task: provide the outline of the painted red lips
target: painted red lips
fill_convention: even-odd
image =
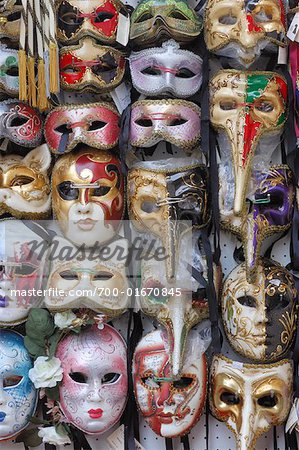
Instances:
[[[90,418],[94,419],[98,419],[102,417],[103,411],[100,407],[99,409],[90,409],[88,412],[88,413],[90,417]]]

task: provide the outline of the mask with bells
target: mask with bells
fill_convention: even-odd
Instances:
[[[76,245],[92,246],[97,243],[102,244],[112,239],[117,233],[124,211],[124,182],[119,160],[109,152],[86,147],[80,150],[68,153],[57,160],[52,173],[52,201],[54,214],[65,236]]]
[[[251,175],[251,163],[261,138],[266,134],[276,136],[281,133],[286,117],[287,89],[286,81],[279,75],[273,72],[246,72],[231,70],[220,70],[210,82],[210,119],[213,127],[227,139],[230,147],[230,157],[233,167],[235,184],[234,203],[233,210],[236,215],[242,215],[248,183]],[[276,146],[268,149],[269,154]],[[222,154],[226,149],[221,149]]]
[[[213,360],[211,370],[211,383],[210,406],[212,414],[219,420],[226,422],[227,427],[233,431],[237,440],[237,450],[253,450],[257,439],[261,434],[266,432],[273,426],[282,424],[287,418],[291,406],[292,396],[293,374],[292,361],[284,360],[269,365],[245,364],[233,361],[221,355],[216,355]]]

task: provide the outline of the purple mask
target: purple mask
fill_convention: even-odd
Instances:
[[[259,171],[253,172],[252,181],[254,184],[253,194],[248,197],[250,205],[248,211],[243,211],[242,215],[237,217],[233,213],[233,207],[228,211],[225,206],[225,198],[227,194],[227,187],[222,177],[222,185],[220,191],[220,203],[221,223],[222,227],[231,231],[239,237],[242,241],[245,257],[247,277],[249,281],[253,282],[256,276],[257,261],[260,255],[261,246],[264,239],[275,234],[283,232],[290,228],[292,222],[295,192],[293,173],[287,165],[271,166],[268,170],[261,172]]]

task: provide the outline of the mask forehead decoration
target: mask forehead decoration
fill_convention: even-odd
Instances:
[[[172,38],[181,43],[190,42],[199,35],[202,28],[202,21],[192,8],[188,5],[187,1],[181,0],[142,0],[133,12],[131,18],[131,23],[130,38],[134,45],[139,46],[149,46],[154,43],[160,42],[168,38]]]
[[[110,104],[106,102],[100,102],[96,103],[83,105],[68,105],[55,108],[48,115],[45,124],[45,138],[51,151],[54,153],[70,152],[78,143],[83,143],[95,148],[104,149],[110,149],[116,146],[120,132],[119,125],[119,115],[116,109]]]
[[[129,58],[130,67],[133,85],[137,91],[145,95],[153,96],[157,95],[168,94],[183,98],[194,95],[200,88],[202,83],[202,59],[197,55],[187,50],[182,50],[177,42],[172,40],[163,43],[161,47],[156,47],[136,52],[132,52]]]
[[[63,372],[63,378],[59,388],[60,407],[67,420],[85,433],[90,434],[102,434],[118,422],[125,408],[128,387],[126,345],[120,334],[111,326],[104,324],[103,329],[98,329],[96,325],[78,334],[71,333],[58,344],[56,355],[61,361]]]
[[[21,0],[5,0],[1,2],[0,11],[0,38],[7,38],[12,41],[18,41],[20,32],[20,24],[21,12],[23,8]]]
[[[233,165],[235,185],[234,204],[234,214],[240,215],[243,210],[248,181],[251,174],[251,163],[262,136],[271,133],[275,136],[282,131],[286,118],[287,90],[287,84],[281,76],[273,72],[247,72],[228,70],[222,70],[215,75],[210,84],[210,119],[213,126],[227,137],[231,148],[231,160]]]
[[[238,236],[242,241],[245,256],[247,277],[248,280],[254,281],[260,252],[261,246],[265,238],[285,231],[291,226],[293,214],[295,194],[294,179],[293,173],[289,167],[285,165],[277,165],[263,171],[253,171],[251,181],[249,184],[249,191],[246,195],[249,206],[244,205],[244,210],[241,216],[234,215],[231,192],[234,186],[233,185],[232,177],[228,170],[224,167],[220,169],[220,185],[219,197],[221,224],[223,228],[230,231]]]
[[[17,96],[19,92],[19,87],[18,64],[18,51],[13,49],[8,48],[4,45],[0,43],[0,91],[12,95]],[[0,21],[1,24],[1,18]]]
[[[183,233],[193,225],[199,228],[206,226],[210,218],[208,206],[208,172],[206,167],[201,164],[187,169],[175,169],[164,172],[160,170],[151,170],[143,168],[134,168],[129,171],[128,178],[128,203],[130,218],[134,221],[134,225],[139,231],[148,232],[161,239],[167,255],[166,266],[167,278],[171,279],[175,277],[179,241]]]
[[[189,336],[181,377],[174,379],[171,376],[170,352],[166,334],[159,330],[155,330],[142,338],[135,350],[133,362],[133,379],[135,395],[138,407],[146,421],[155,433],[166,438],[173,438],[186,435],[195,426],[203,411],[206,399],[207,379],[207,367],[203,344],[198,334],[193,331]]]
[[[60,80],[62,89],[70,90],[89,91],[99,93],[107,92],[112,90],[120,84],[124,75],[125,67],[125,59],[123,54],[118,50],[111,47],[98,45],[94,39],[87,37],[79,41],[78,45],[63,47],[60,51],[59,65],[60,67]]]
[[[221,300],[221,306],[222,318],[226,335],[232,348],[243,356],[259,362],[269,362],[281,358],[291,349],[297,326],[297,315],[298,303],[296,286],[292,275],[287,269],[272,261],[263,258],[258,266],[257,279],[253,285],[246,280],[246,272],[244,263],[236,267],[227,277],[223,286]]]
[[[118,0],[59,0],[56,2],[57,18],[58,19],[57,32],[58,40],[64,44],[71,44],[86,36],[91,36],[101,42],[109,44],[115,44],[118,25],[119,14],[121,9],[123,14],[127,15],[125,6]]]
[[[84,257],[72,243],[61,237],[56,237],[53,241],[52,245],[57,258],[53,257],[49,274],[45,300],[45,306],[52,311],[60,311],[69,308],[89,308],[97,312],[105,314],[110,318],[116,317],[122,314],[129,306],[129,298],[127,294],[128,282],[126,275],[126,257],[128,254],[128,241],[124,239],[119,239],[109,244],[109,254],[104,257],[98,256],[88,249],[84,249]]]
[[[283,360],[269,365],[245,364],[233,361],[221,355],[216,355],[213,360],[211,371],[211,394],[210,405],[212,413],[221,421],[226,422],[228,428],[234,432],[237,440],[237,450],[246,450],[255,448],[256,441],[261,434],[266,432],[273,426],[280,425],[286,420],[291,406],[293,377],[292,363],[288,360]]]
[[[53,168],[52,179],[52,194],[53,210],[65,237],[77,245],[85,244],[87,246],[92,246],[97,243],[102,244],[112,239],[117,233],[124,211],[124,182],[119,159],[109,152],[86,147],[78,151],[73,152],[60,157]]]
[[[14,143],[26,147],[35,147],[41,142],[43,135],[42,131],[43,123],[41,114],[38,111],[26,104],[12,99],[0,102],[0,138],[7,138]]]
[[[210,51],[220,55],[237,58],[241,65],[248,68],[259,56],[262,50],[267,46],[271,49],[275,46],[286,46],[286,21],[283,0],[237,0],[232,3],[227,0],[208,0],[206,8],[205,19],[205,39],[207,47]]]
[[[130,142],[132,146],[149,148],[161,141],[164,140],[185,149],[191,150],[199,144],[200,136],[200,108],[195,104],[189,101],[174,99],[164,99],[162,100],[143,100],[135,102],[132,106],[130,128]]]
[[[28,219],[40,219],[48,217],[50,213],[51,204],[50,191],[50,182],[47,174],[51,161],[51,154],[46,144],[30,151],[25,157],[10,154],[4,156],[0,156],[0,214],[8,213],[17,218]]]
[[[32,366],[29,354],[24,345],[24,341],[23,336],[15,332],[6,330],[0,330],[0,396],[1,400],[0,411],[0,420],[1,424],[0,431],[0,441],[10,439],[14,437],[29,425],[30,419],[35,412],[37,401],[37,392],[33,384],[29,378],[28,373]]]

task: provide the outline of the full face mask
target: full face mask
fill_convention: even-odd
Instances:
[[[215,129],[227,139],[227,146],[230,146],[230,157],[234,171],[235,188],[233,209],[235,215],[242,215],[248,183],[251,173],[251,163],[263,135],[272,133],[274,137],[282,131],[286,117],[287,91],[287,84],[281,76],[273,72],[245,72],[230,70],[222,70],[215,75],[210,84],[210,120]],[[271,147],[267,150],[270,154],[275,148]],[[222,148],[223,152],[227,150]]]
[[[43,136],[42,128],[43,126],[42,116],[38,111],[26,104],[15,100],[11,99],[0,102],[0,138],[7,138],[12,142],[25,147],[34,147],[40,144]]]
[[[63,372],[63,378],[59,389],[60,407],[67,420],[86,434],[102,434],[118,422],[123,412],[126,403],[128,386],[126,345],[120,334],[111,326],[104,324],[102,329],[98,329],[96,325],[78,334],[72,333],[60,341],[57,348],[56,355],[61,361]]]
[[[8,213],[18,218],[27,219],[40,219],[48,217],[51,209],[50,182],[47,173],[51,163],[51,155],[46,143],[35,149],[30,151],[25,157],[18,155],[9,154],[4,156],[0,156],[0,214]]]
[[[52,173],[52,200],[53,210],[65,237],[77,245],[85,244],[87,246],[92,246],[97,243],[102,244],[111,240],[117,232],[124,212],[124,181],[119,160],[109,152],[86,147],[78,151],[72,152],[63,156],[57,160]]]
[[[7,48],[5,45],[0,44],[0,91],[14,96],[18,96],[19,90],[18,62],[18,51],[16,50]],[[1,24],[1,18],[0,21]]]
[[[171,94],[177,97],[183,98],[192,96],[200,89],[202,81],[202,59],[197,55],[187,50],[182,50],[177,42],[172,40],[163,43],[161,47],[156,47],[136,52],[132,52],[129,58],[129,61],[133,85],[137,91],[147,96],[166,95]]]
[[[80,105],[67,105],[55,108],[48,115],[45,124],[45,138],[51,151],[59,154],[69,152],[79,143],[83,143],[95,148],[104,149],[108,149],[112,148],[117,144],[120,130],[119,127],[119,115],[116,109],[110,104],[106,102]]]
[[[246,193],[247,203],[241,216],[234,215],[233,210],[233,198],[232,192],[233,188],[232,177],[225,168],[220,168],[220,182],[219,199],[221,223],[223,228],[230,231],[235,234],[241,239],[246,263],[246,275],[248,280],[254,281],[256,269],[261,250],[261,246],[264,240],[268,237],[278,235],[291,227],[293,214],[295,193],[294,178],[292,171],[287,165],[280,165],[278,166],[273,166],[266,170],[262,171],[253,171],[251,181],[249,184],[249,192]]]
[[[178,258],[178,249],[182,235],[193,226],[200,228],[208,224],[210,216],[208,206],[208,172],[206,167],[202,165],[197,165],[187,168],[163,170],[152,170],[140,167],[131,169],[128,175],[128,204],[130,219],[134,221],[134,226],[140,231],[152,234],[160,239],[167,254],[166,265],[166,273],[169,280],[174,279],[176,272],[176,262]]]
[[[131,18],[131,23],[130,38],[134,45],[141,47],[146,46],[172,38],[181,43],[189,42],[193,40],[199,35],[202,28],[202,22],[193,9],[188,5],[187,1],[181,0],[142,0],[133,12]]]
[[[44,280],[47,275],[47,242],[45,239],[49,238],[45,230],[35,222],[28,222],[7,219],[0,222],[0,326],[12,326],[17,325],[25,321],[31,308],[39,305],[41,297],[33,295],[34,289],[39,290],[43,289],[45,285]]]
[[[207,367],[203,344],[198,334],[193,332],[189,335],[186,353],[181,377],[174,379],[171,374],[170,352],[166,334],[159,330],[155,330],[142,338],[135,350],[133,362],[133,378],[134,388],[137,405],[148,424],[155,433],[166,438],[174,438],[186,435],[195,426],[203,411],[206,399],[207,381]]]
[[[125,58],[121,52],[111,47],[98,45],[94,39],[87,37],[79,41],[78,45],[63,47],[60,51],[59,65],[60,67],[60,78],[61,88],[68,90],[90,91],[98,93],[106,92],[112,90],[120,84],[124,75],[125,67]]]
[[[195,104],[186,100],[170,99],[164,99],[162,100],[141,100],[134,103],[131,110],[130,135],[130,143],[132,146],[149,148],[153,146],[159,142],[164,140],[185,149],[192,149],[199,144],[200,136],[200,108]]]
[[[15,332],[1,329],[0,332],[0,425],[0,441],[11,439],[18,434],[29,425],[31,416],[34,415],[37,403],[37,392],[33,384],[29,378],[28,373],[33,366],[28,352],[24,344],[23,336]]]
[[[106,246],[105,251],[109,249],[109,254],[104,255],[104,248],[100,249],[98,253],[85,248],[83,253],[79,252],[75,246],[64,238],[56,237],[52,243],[54,254],[58,256],[52,258],[50,271],[46,290],[45,305],[50,311],[59,311],[74,308],[88,308],[94,311],[105,314],[110,318],[116,317],[125,312],[129,305],[129,298],[127,294],[128,288],[128,281],[126,275],[126,256],[128,253],[128,242],[124,239],[119,239]]]
[[[237,450],[250,450],[255,448],[256,441],[261,434],[267,432],[271,427],[282,424],[287,418],[291,405],[292,398],[293,370],[291,361],[283,360],[269,365],[247,364],[233,361],[221,355],[216,355],[213,360],[211,370],[211,394],[210,405],[212,413],[217,419],[226,423],[227,427],[234,432],[237,442]]]
[[[57,18],[57,37],[60,42],[67,45],[73,43],[86,36],[92,36],[100,42],[110,44],[115,44],[118,25],[118,20],[120,11],[126,12],[124,5],[118,0],[60,0],[56,2]]]
[[[222,56],[226,56],[237,59],[242,66],[248,67],[259,57],[261,52],[266,46],[273,50],[279,46],[286,46],[286,22],[283,0],[237,0],[231,3],[226,0],[208,0],[206,8],[205,19],[205,39],[208,50]]]
[[[10,40],[15,42],[19,40],[20,30],[20,24],[21,12],[23,8],[21,0],[4,0],[0,6],[0,39],[4,38],[8,38]]]

